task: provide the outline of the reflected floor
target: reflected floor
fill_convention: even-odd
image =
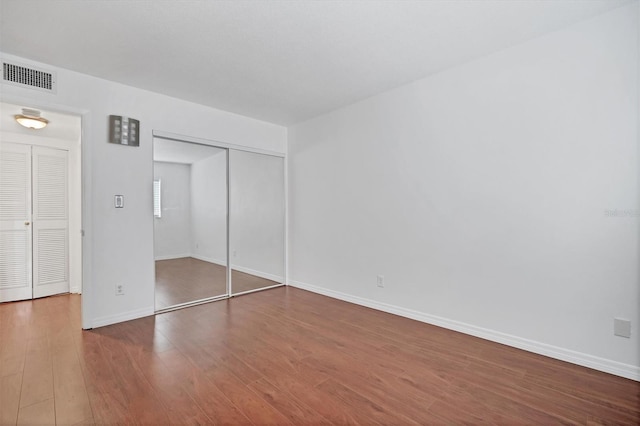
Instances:
[[[184,258],[156,261],[156,271],[155,308],[159,310],[175,305],[210,297],[226,295],[226,282],[225,278],[226,267],[189,257]],[[232,272],[233,293],[238,293],[276,285],[277,282],[234,270]]]

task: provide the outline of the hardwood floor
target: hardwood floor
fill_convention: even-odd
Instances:
[[[175,305],[226,294],[226,267],[189,257],[183,258],[156,261],[156,311]],[[232,270],[232,290],[234,294],[271,286],[278,284],[277,282],[234,270]]]
[[[291,288],[278,288],[88,331],[80,330],[80,296],[70,295],[0,305],[0,424],[7,424],[341,424],[617,424],[636,425],[640,423],[640,383],[554,360],[458,333]]]

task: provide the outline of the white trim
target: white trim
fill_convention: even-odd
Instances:
[[[190,136],[176,134],[174,133],[157,130],[153,130],[152,134],[154,138],[166,139],[181,142],[186,142],[223,148],[249,152],[285,158],[285,153],[275,151],[267,150],[228,143],[220,141],[201,138]]]
[[[488,340],[549,357],[634,380],[640,382],[640,367],[611,360],[519,337],[457,321],[428,314],[421,312],[336,291],[298,281],[290,280],[288,285],[337,299],[430,324]]]
[[[290,232],[289,228],[290,222],[289,209],[290,203],[289,196],[290,198],[289,187],[289,165],[288,154],[289,150],[288,137],[288,128],[287,131],[287,143],[285,147],[286,153],[283,163],[284,169],[284,278],[283,282],[287,284],[290,273],[290,263],[289,242]]]
[[[155,313],[156,315],[178,310],[185,308],[213,302],[227,299],[230,297],[226,294],[222,294],[224,295],[210,297],[189,302],[182,303],[174,305],[164,308],[156,310]]]
[[[231,253],[231,222],[230,207],[231,203],[230,192],[230,151],[228,148],[225,152],[226,185],[226,227],[225,231],[226,247],[226,256],[227,262],[224,263],[228,266]],[[225,276],[226,288],[226,292],[228,296],[232,294],[233,290],[231,276],[231,270],[227,266]]]
[[[26,145],[33,145],[52,148],[69,151],[70,152],[75,149],[77,149],[79,144],[77,142],[66,139],[53,138],[36,134],[31,135],[6,131],[2,130],[3,137],[10,140],[11,143]]]
[[[231,270],[235,270],[241,272],[256,276],[266,279],[274,281],[278,283],[283,283],[283,276],[280,276],[264,272],[259,271],[244,267],[231,264]]]
[[[184,253],[182,254],[176,254],[170,255],[156,256],[154,260],[157,261],[164,260],[168,260],[184,258],[193,257],[190,253]]]
[[[185,258],[192,258],[210,263],[216,264],[225,267],[227,266],[227,262],[223,260],[212,258],[191,253],[183,253],[181,254],[168,255],[158,256],[155,257],[155,261],[168,260],[178,259]]]
[[[285,284],[281,283],[279,283],[274,285],[245,291],[237,293],[230,295],[230,297],[235,297],[262,291],[285,286]]]
[[[81,210],[82,262],[82,282],[81,315],[82,329],[88,329],[92,327],[93,303],[93,261],[93,192],[91,189],[93,184],[92,165],[92,144],[87,142],[91,133],[91,123],[92,115],[88,110],[81,113],[81,143],[80,147],[81,165],[81,200],[82,206]]]
[[[113,324],[127,321],[141,318],[154,315],[155,314],[155,310],[153,306],[146,308],[125,312],[114,315],[110,315],[93,319],[93,328],[96,328]]]
[[[224,260],[208,257],[191,253],[186,254],[182,254],[159,256],[155,257],[155,261],[177,259],[190,257],[199,260],[225,267],[227,267],[227,262]],[[274,281],[278,283],[283,283],[285,277],[277,275],[259,271],[249,268],[232,264],[231,269]]]
[[[225,267],[227,266],[227,262],[224,260],[217,259],[199,255],[193,254],[192,254],[188,257],[191,257],[195,259],[219,265]]]

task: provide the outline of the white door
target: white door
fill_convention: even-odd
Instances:
[[[32,299],[32,254],[31,209],[31,146],[4,143],[0,145],[0,302],[28,299]]]
[[[0,178],[0,213],[1,225],[0,242],[0,302],[42,297],[69,291],[68,206],[68,151],[35,146],[4,143],[0,147],[2,163],[2,174]]]
[[[33,250],[33,297],[37,298],[62,293],[69,292],[68,217],[68,151],[34,146],[32,150],[32,178],[33,192],[32,196]]]

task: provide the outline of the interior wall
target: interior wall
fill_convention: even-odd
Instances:
[[[49,93],[2,83],[0,94],[0,100],[26,106],[81,114],[83,118],[83,201],[83,327],[90,328],[154,314],[153,204],[152,195],[153,166],[152,155],[152,131],[156,130],[270,151],[286,152],[286,128],[276,125],[120,84],[6,54],[0,53],[3,61],[29,65],[57,72],[57,92]],[[140,120],[140,147],[123,146],[107,143],[109,114],[128,116]],[[125,209],[114,209],[114,194],[125,195]],[[122,285],[125,295],[118,296],[115,291],[117,285]]]
[[[638,3],[634,4],[385,93],[289,128],[289,186],[290,284],[640,380],[638,253]],[[613,317],[628,319],[632,324],[632,338],[613,336]],[[377,287],[377,275],[384,275],[384,287]]]
[[[191,166],[187,164],[160,162],[154,162],[154,179],[161,179],[161,218],[154,218],[154,248],[155,260],[159,260],[189,257],[191,253],[191,219],[192,215],[191,200]]]
[[[227,167],[225,150],[217,154],[195,162],[191,166],[191,227],[190,232],[192,257],[225,266],[227,257]]]

